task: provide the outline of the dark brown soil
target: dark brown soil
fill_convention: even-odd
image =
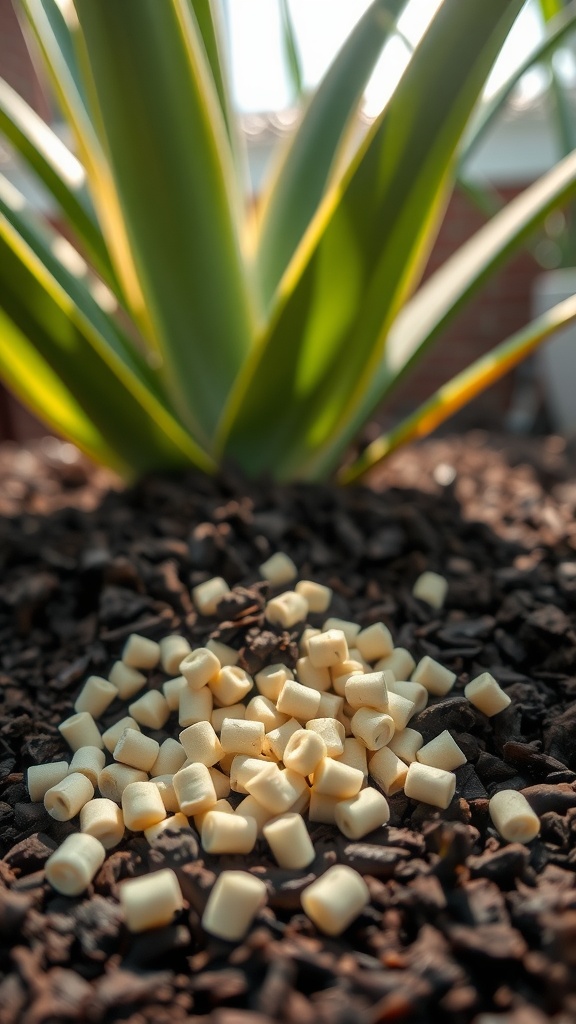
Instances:
[[[559,439],[499,451],[486,436],[477,434],[462,439],[435,441],[396,456],[374,481],[378,490],[243,485],[234,479],[211,482],[191,474],[180,479],[154,478],[124,492],[104,471],[92,472],[68,448],[53,441],[28,450],[0,449],[0,999],[0,1024],[55,1024],[65,1021],[211,1024],[433,1022],[440,1024],[570,1024],[576,1017],[576,477]],[[51,851],[75,825],[59,825],[28,798],[22,775],[33,762],[59,759],[66,751],[57,731],[88,672],[105,674],[133,630],[157,639],[177,629],[199,644],[211,634],[242,650],[243,664],[252,672],[268,662],[294,658],[296,636],[263,628],[264,585],[258,583],[257,566],[275,549],[289,552],[304,576],[326,583],[336,592],[330,613],[368,624],[382,619],[415,656],[430,654],[459,674],[456,688],[447,699],[433,701],[414,723],[428,739],[449,727],[470,760],[457,774],[457,795],[445,813],[394,796],[391,824],[352,844],[328,826],[310,826],[318,855],[304,879],[275,867],[261,842],[252,857],[204,858],[193,829],[152,849],[137,835],[112,851],[85,897],[62,898],[45,883],[42,868]],[[199,918],[216,872],[231,865],[248,867],[266,880],[270,901],[241,946],[218,942],[203,935]],[[323,939],[300,910],[299,891],[336,860],[364,872],[373,898],[370,906],[339,940]],[[132,937],[123,925],[116,894],[119,880],[164,866],[177,870],[188,906],[171,928]],[[503,843],[490,826],[486,801],[497,789],[521,788],[543,821],[541,836],[528,846]],[[510,708],[489,721],[462,698],[464,683],[484,669],[492,672],[513,699]],[[189,588],[215,574],[237,587],[237,598],[221,607],[220,622],[196,617]],[[439,614],[411,596],[412,583],[426,567],[446,574],[450,584],[446,608]],[[124,714],[111,710],[105,726]]]

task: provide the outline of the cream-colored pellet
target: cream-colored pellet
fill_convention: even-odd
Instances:
[[[263,834],[262,830],[264,825],[275,816],[275,812],[271,811],[258,802],[253,796],[247,795],[238,805],[234,813],[240,816],[251,818],[255,820],[259,838]]]
[[[294,591],[286,591],[266,603],[264,615],[267,621],[274,625],[289,629],[298,623],[305,620],[308,614],[308,604],[302,595]]]
[[[218,800],[229,796],[231,788],[229,777],[222,771],[212,766],[208,768]]]
[[[251,699],[245,709],[245,718],[249,721],[258,721],[262,723],[266,733],[282,725],[288,720],[288,716],[278,711],[274,703],[261,695],[257,695]]]
[[[160,660],[160,647],[158,643],[138,634],[131,634],[128,638],[124,647],[121,658],[125,665],[137,669],[144,669],[148,670],[156,667]]]
[[[179,670],[192,690],[198,690],[207,685],[216,678],[221,670],[222,666],[216,655],[206,647],[194,649],[184,657],[179,666]]]
[[[276,702],[284,684],[289,679],[294,679],[293,671],[283,664],[274,664],[266,667],[256,674],[254,679],[256,686],[260,694],[273,702]]]
[[[288,813],[278,817],[264,825],[262,831],[280,868],[292,870],[300,870],[308,866],[315,858],[315,850],[302,816],[295,813]]]
[[[144,830],[144,835],[148,842],[152,845],[167,831],[179,832],[189,827],[189,821],[187,817],[180,812],[176,813],[155,824]]]
[[[230,769],[230,775],[229,780],[231,789],[235,792],[246,794],[246,782],[259,772],[267,765],[271,762],[258,757],[241,754],[234,755]]]
[[[58,783],[46,791],[44,798],[44,806],[48,813],[57,821],[67,821],[76,816],[84,805],[94,797],[94,787],[86,777],[79,773],[69,774]]]
[[[296,672],[299,682],[303,685],[321,692],[329,690],[331,686],[331,677],[329,669],[321,667],[315,667],[307,655],[298,659],[296,665]]]
[[[377,622],[360,631],[356,637],[354,646],[359,650],[363,658],[369,663],[373,663],[380,659],[391,655],[394,647],[391,632],[382,622]]]
[[[455,792],[456,782],[455,776],[450,772],[415,761],[409,766],[404,787],[405,794],[410,798],[445,809],[449,806]]]
[[[119,897],[128,929],[135,933],[172,924],[175,915],[183,908],[182,895],[176,874],[171,869],[167,868],[143,876],[123,881],[119,888]]]
[[[275,587],[284,585],[291,582],[297,578],[298,572],[297,568],[292,560],[289,556],[282,552],[277,552],[259,566],[259,571],[262,577]]]
[[[340,762],[360,770],[366,778],[368,772],[367,749],[364,744],[355,737],[344,738],[343,753],[336,758]]]
[[[239,703],[237,704],[220,708],[215,708],[212,713],[210,721],[216,733],[220,732],[224,719],[228,718],[232,719],[243,720],[246,716],[246,705]]]
[[[295,588],[296,592],[300,594],[306,599],[310,613],[324,613],[328,608],[332,599],[333,593],[332,589],[313,581],[303,580],[296,584]]]
[[[320,701],[317,713],[317,718],[333,718],[339,720],[344,706],[344,698],[332,693],[321,693]]]
[[[433,659],[429,656],[424,656],[417,665],[411,676],[411,681],[420,683],[432,694],[436,696],[445,696],[452,688],[456,680],[456,674],[452,672]]]
[[[186,679],[182,676],[178,676],[174,678],[166,681],[162,685],[162,691],[169,707],[170,711],[178,711],[180,706],[180,700],[182,692],[187,686]]]
[[[88,834],[99,840],[106,850],[113,848],[120,842],[124,834],[124,822],[122,812],[115,802],[106,798],[97,798],[88,801],[82,808],[80,812],[80,829],[82,833]]]
[[[432,607],[436,609],[442,608],[444,604],[448,588],[448,582],[444,577],[437,573],[430,571],[426,571],[417,578],[412,590],[413,596],[428,603]]]
[[[212,725],[208,722],[200,722],[188,727],[179,734],[179,739],[187,758],[210,767],[216,764],[221,758],[225,751]]]
[[[65,838],[63,842],[46,861],[44,870],[47,881],[57,891],[63,895],[72,897],[77,896],[85,891],[104,862],[105,856],[105,849],[101,842],[90,834],[74,833]]]
[[[323,622],[322,631],[327,631],[333,629],[341,630],[344,634],[347,644],[349,648],[355,646],[355,640],[360,631],[360,625],[353,622],[335,617],[330,617]]]
[[[122,661],[116,661],[109,674],[109,681],[118,689],[118,697],[123,700],[129,699],[142,689],[146,682],[146,676],[137,670],[127,665]]]
[[[356,795],[362,787],[364,781],[364,777],[361,771],[341,762],[328,757],[321,761],[314,773],[313,791],[327,796],[336,797],[342,800],[348,799]]]
[[[363,708],[368,708],[387,713],[388,709],[388,683],[394,681],[384,672],[372,672],[363,675],[351,676],[345,684],[345,697],[350,706],[356,709]]]
[[[317,690],[310,688],[292,680],[287,680],[282,689],[277,702],[277,708],[280,712],[305,723],[317,714],[320,701],[320,694]]]
[[[427,706],[429,695],[429,691],[422,685],[412,681],[394,680],[389,683],[389,692],[393,693],[410,701],[414,704],[413,716],[419,713]]]
[[[202,848],[208,853],[215,854],[246,854],[252,852],[257,839],[257,824],[255,819],[234,814],[223,813],[216,810],[209,810],[206,815],[202,824],[201,837]]]
[[[65,761],[59,761],[50,763],[35,765],[28,768],[27,773],[27,787],[31,802],[39,802],[43,800],[47,791],[62,781],[68,773],[69,764]]]
[[[310,638],[309,643],[309,660],[315,668],[329,668],[336,665],[341,665],[348,659],[348,645],[343,631],[339,629],[330,629]]]
[[[102,797],[110,799],[117,803],[121,803],[122,794],[125,788],[130,784],[134,782],[142,782],[148,779],[146,772],[121,763],[114,763],[104,768],[100,773],[98,777],[98,789]]]
[[[493,824],[502,838],[510,842],[529,843],[537,836],[540,830],[540,820],[522,793],[515,790],[508,789],[497,792],[489,801],[489,811]]]
[[[150,690],[136,701],[129,705],[129,711],[131,716],[140,724],[150,729],[157,730],[162,729],[166,723],[170,714],[170,708],[164,695],[158,690]]]
[[[174,677],[177,672],[181,672],[180,664],[189,653],[191,649],[188,640],[184,637],[180,635],[170,635],[160,640],[160,661],[163,672]]]
[[[224,719],[220,735],[220,741],[224,753],[245,754],[251,756],[261,755],[265,734],[264,724],[260,721],[254,721],[231,719]]]
[[[301,656],[308,656],[309,652],[309,641],[311,637],[320,634],[321,630],[313,627],[306,627],[301,634],[298,644],[299,652]]]
[[[125,729],[130,728],[138,732],[141,731],[138,723],[131,716],[125,716],[108,729],[102,735],[102,740],[105,748],[112,754],[115,747]]]
[[[116,686],[102,677],[92,675],[86,681],[73,707],[77,713],[88,712],[95,719],[99,719],[118,694]]]
[[[399,791],[404,787],[408,769],[407,765],[388,747],[383,747],[373,755],[369,762],[369,774],[386,795],[390,796]]]
[[[390,811],[388,803],[383,795],[372,787],[367,787],[351,799],[340,802],[335,809],[335,822],[342,833],[351,840],[358,840],[388,822],[390,815]]]
[[[155,783],[148,781],[146,782],[136,782],[127,786],[122,795],[122,811],[126,827],[132,831],[142,831],[162,820],[166,817],[166,810],[159,790]]]
[[[403,730],[413,716],[415,711],[415,706],[414,702],[390,690],[388,696],[388,714],[393,719],[396,730]]]
[[[308,815],[309,820],[325,824],[335,824],[335,812],[337,805],[342,801],[337,797],[332,797],[316,792],[313,788],[310,794],[310,801]]]
[[[96,746],[102,749],[104,745],[102,738],[95,721],[90,713],[86,712],[80,712],[70,717],[61,723],[58,727],[59,731],[70,747],[73,752],[83,746]]]
[[[417,753],[423,745],[423,736],[418,732],[410,728],[406,728],[395,733],[389,744],[389,749],[402,760],[409,764],[417,759]]]
[[[78,749],[74,754],[69,766],[68,775],[77,772],[84,775],[91,782],[92,786],[96,788],[98,777],[105,764],[106,757],[104,751],[98,747],[92,746],[86,746]]]
[[[336,757],[342,754],[344,749],[345,730],[343,725],[339,722],[332,718],[317,718],[307,722],[306,729],[321,736],[325,743],[327,756],[332,757]]]
[[[216,881],[208,899],[202,919],[202,926],[209,933],[227,941],[238,941],[245,936],[259,910],[265,905],[267,893],[265,882],[246,872],[238,871],[223,871]]]
[[[382,671],[391,671],[397,680],[404,680],[409,678],[416,665],[415,660],[410,652],[406,648],[398,647],[393,649],[392,653],[386,657],[378,660],[375,666],[375,670]]]
[[[281,770],[275,765],[268,764],[247,782],[246,787],[249,794],[265,807],[277,814],[290,810],[296,801],[307,788],[304,778],[295,772],[288,769]]]
[[[368,673],[374,670],[372,665],[365,660],[358,648],[352,647],[349,650],[349,660],[360,664],[361,668],[364,673]]]
[[[126,729],[118,741],[113,752],[114,760],[146,772],[150,771],[159,754],[160,746],[156,740],[132,729]]]
[[[443,769],[447,771],[452,771],[466,763],[467,759],[464,753],[447,730],[443,732],[420,748],[417,753],[417,759],[420,763]]]
[[[219,577],[214,577],[196,586],[192,590],[192,598],[196,608],[202,615],[209,616],[215,616],[218,604],[223,597],[230,593],[230,588],[223,578]]]
[[[182,767],[188,755],[181,743],[169,736],[160,746],[159,752],[155,762],[151,767],[150,773],[153,777],[167,775],[173,775]]]
[[[225,666],[210,683],[209,687],[216,701],[222,706],[233,705],[241,701],[253,689],[253,680],[243,669],[237,666]]]
[[[179,803],[174,789],[173,780],[173,774],[166,774],[152,777],[150,781],[156,785],[159,791],[163,803],[166,810],[171,813],[176,813],[179,809]]]
[[[323,875],[304,890],[301,896],[302,908],[319,930],[331,936],[340,935],[354,921],[370,902],[369,889],[360,874],[346,865],[335,865],[326,871]]]
[[[178,714],[178,718],[180,726],[187,727],[201,721],[209,721],[213,710],[213,695],[208,685],[196,691],[192,691],[187,685],[180,691],[180,696]]]
[[[489,717],[496,715],[510,705],[511,699],[499,685],[494,677],[488,672],[484,672],[467,684],[464,690],[464,695],[472,704]]]
[[[343,671],[336,673],[333,668],[331,671],[332,687],[336,694],[344,698],[346,692],[345,688],[348,681],[355,676],[363,676],[365,671],[364,666],[360,661],[348,658],[342,665]]]
[[[309,786],[306,786],[299,795],[296,800],[292,803],[288,809],[291,813],[297,813],[302,815],[307,811],[310,802],[311,790]]]
[[[395,723],[390,715],[372,709],[368,707],[362,707],[357,710],[351,720],[351,727],[353,735],[364,743],[368,750],[376,751],[388,744],[395,732]]]
[[[195,815],[193,818],[194,824],[198,832],[201,833],[203,823],[207,815],[214,811],[218,811],[225,814],[234,814],[235,812],[229,802],[225,799],[218,799],[214,805],[210,809]]]
[[[218,659],[222,667],[237,665],[240,656],[237,650],[215,639],[210,638],[206,644],[206,649],[210,650]]]
[[[276,729],[272,730],[266,735],[263,747],[263,755],[273,757],[279,761],[283,760],[284,753],[289,739],[294,733],[302,728],[301,723],[294,718],[290,718],[285,724]]]
[[[298,729],[290,738],[286,745],[283,758],[285,766],[303,776],[307,776],[313,773],[322,759],[328,755],[325,741],[320,733],[306,729]]]
[[[189,817],[209,809],[216,803],[217,797],[213,781],[208,768],[204,765],[196,763],[182,769],[173,776],[173,784],[181,811]]]

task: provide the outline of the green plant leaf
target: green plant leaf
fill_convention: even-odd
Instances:
[[[380,362],[388,329],[420,276],[444,209],[452,182],[454,158],[459,139],[496,56],[523,0],[466,0],[444,0],[415,52],[391,102],[369,132],[366,142],[337,188],[330,192],[285,279],[271,326],[248,360],[224,417],[220,437],[227,455],[252,474],[271,470],[278,478],[313,473],[316,458],[342,424],[351,420]],[[270,427],[263,437],[263,423]]]
[[[296,101],[301,99],[304,90],[302,66],[292,17],[289,6],[288,0],[279,0],[282,34],[282,40],[285,64]]]
[[[375,439],[353,463],[340,471],[338,478],[340,483],[349,484],[359,480],[401,445],[425,437],[479,394],[509,372],[533,352],[544,341],[560,329],[576,321],[576,296],[571,296],[519,331],[480,358],[439,389],[413,413],[392,430]]]
[[[87,59],[88,90],[105,144],[142,293],[146,298],[145,320],[135,308],[134,316],[163,361],[160,370],[185,421],[206,448],[210,446],[222,406],[251,342],[251,312],[234,217],[235,205],[229,187],[233,175],[223,121],[204,53],[186,0],[98,0],[75,0]],[[162,71],[151,76],[151,66]]]
[[[354,28],[308,104],[297,132],[290,139],[270,180],[267,184],[260,205],[256,258],[264,305],[269,307],[281,279],[321,201],[351,115],[355,112],[367,82],[388,37],[393,34],[398,16],[406,5],[407,0],[375,0]]]
[[[11,321],[12,328],[0,336],[0,364],[11,386],[42,415],[95,458],[134,473],[142,473],[152,469],[194,463],[209,472],[213,464],[150,390],[79,307],[43,262],[44,252],[36,253],[4,213],[0,213],[0,306],[3,310],[3,322]],[[56,378],[61,382],[52,403],[50,395]]]
[[[97,223],[85,186],[86,175],[83,166],[58,137],[24,100],[4,80],[0,79],[0,130],[47,189],[64,215],[96,270],[107,283],[114,285],[115,276],[101,231]]]

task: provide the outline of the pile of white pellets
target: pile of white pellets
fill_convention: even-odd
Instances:
[[[249,854],[263,836],[280,868],[301,871],[310,865],[316,856],[305,821],[335,824],[346,837],[356,841],[389,821],[388,797],[402,790],[410,798],[445,810],[455,794],[455,771],[467,758],[447,730],[426,744],[421,734],[408,726],[412,717],[424,709],[430,696],[444,697],[454,686],[456,675],[427,655],[417,664],[408,650],[395,646],[389,629],[381,621],[362,629],[354,622],[327,617],[321,629],[304,628],[295,671],[282,664],[270,665],[252,677],[238,665],[238,652],[214,639],[193,651],[185,637],[173,635],[156,642],[132,633],[107,679],[92,675],[87,679],[75,703],[75,713],[58,727],[73,752],[72,760],[36,765],[27,770],[30,800],[41,801],[52,818],[63,822],[79,816],[79,831],[68,836],[46,862],[46,879],[60,893],[74,897],[85,891],[107,856],[128,831],[142,832],[152,846],[165,830],[182,830],[192,819],[208,854]],[[338,936],[369,903],[369,889],[359,872],[338,864],[306,887],[301,896],[303,910],[323,933]],[[266,883],[247,871],[222,871],[210,894],[201,922],[208,933],[230,941],[240,941],[266,900]],[[169,868],[122,882],[119,891],[127,926],[133,933],[167,924],[183,906],[177,875]],[[289,630],[307,620],[309,612],[325,614],[331,602],[332,590],[316,582],[302,580],[268,600],[264,615],[269,624]],[[489,801],[492,823],[506,841],[529,842],[538,834],[540,821],[520,792],[504,789]],[[500,713],[511,701],[490,673],[484,672],[465,686],[465,697],[488,717]],[[194,587],[192,595],[199,614],[211,617],[230,588],[219,576]],[[261,566],[261,574],[277,590],[295,582],[298,570],[287,556],[278,552]],[[438,609],[444,602],[447,584],[442,576],[428,571],[417,580],[413,593]],[[101,733],[98,720],[114,701],[127,701],[127,715]],[[164,729],[172,713],[178,714],[179,733],[160,744],[145,731]],[[160,666],[168,677],[160,689],[146,689],[146,672]],[[244,797],[234,809],[229,800],[231,791]]]

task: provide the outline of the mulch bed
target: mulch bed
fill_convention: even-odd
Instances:
[[[178,479],[155,477],[123,492],[108,473],[90,470],[70,448],[52,440],[23,451],[6,445],[0,457],[0,1024],[50,1024],[63,1021],[202,1022],[211,1024],[433,1022],[445,1024],[568,1024],[576,1018],[576,479],[561,440],[498,446],[483,434],[433,441],[395,456],[374,480],[374,489],[335,490],[329,487],[245,485],[231,477],[212,482],[191,474]],[[251,673],[270,662],[294,661],[297,635],[266,628],[261,617],[267,586],[258,580],[257,566],[276,550],[286,550],[306,577],[328,584],[336,592],[330,613],[367,624],[381,620],[416,658],[428,654],[459,674],[455,689],[446,699],[436,700],[412,723],[428,740],[448,727],[469,758],[457,772],[457,795],[446,812],[416,804],[400,794],[391,799],[391,822],[355,844],[329,826],[310,825],[318,856],[303,878],[274,866],[262,841],[251,857],[205,857],[194,834],[167,836],[153,849],[138,835],[113,849],[86,896],[62,898],[45,883],[42,868],[50,852],[74,826],[55,822],[27,796],[23,775],[29,765],[68,754],[57,730],[89,672],[106,675],[131,631],[157,638],[181,630],[198,646],[211,634],[242,650],[243,664]],[[218,870],[245,866],[266,880],[270,899],[244,942],[235,946],[206,937],[200,926],[201,911]],[[299,892],[334,862],[346,863],[366,874],[372,903],[339,940],[322,938],[300,909]],[[177,872],[188,905],[173,926],[134,937],[124,927],[116,898],[118,881],[167,865]],[[542,819],[541,835],[527,847],[498,840],[487,815],[488,797],[501,788],[522,789]],[[488,669],[513,699],[509,709],[489,721],[462,698],[465,682]],[[217,621],[197,618],[189,588],[216,574],[238,588]],[[425,568],[443,572],[451,585],[441,614],[411,597],[412,583]],[[106,727],[124,711],[103,718]]]

